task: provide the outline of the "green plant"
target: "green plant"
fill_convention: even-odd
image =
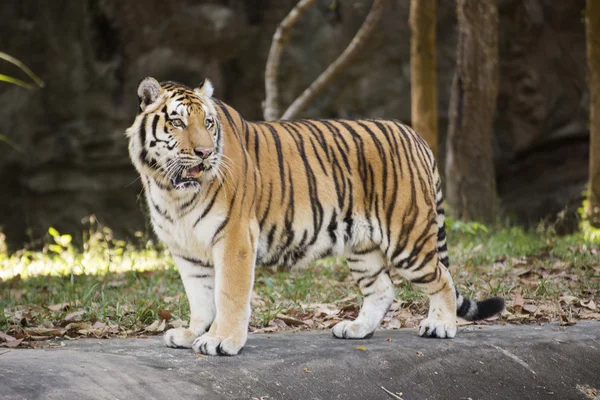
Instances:
[[[0,52],[0,59],[8,62],[16,66],[21,70],[32,80],[34,84],[28,83],[20,79],[3,74],[0,73],[0,82],[4,82],[15,85],[20,86],[27,89],[32,89],[35,85],[41,88],[45,87],[45,83],[36,75],[23,63],[17,59],[3,52]],[[16,149],[19,150],[19,148],[16,143],[5,135],[0,134],[0,142],[3,142]]]

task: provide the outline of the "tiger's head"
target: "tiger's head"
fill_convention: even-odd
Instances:
[[[135,167],[141,175],[155,180],[158,184],[180,190],[189,190],[198,191],[204,183],[219,176],[219,169],[223,155],[223,141],[220,122],[212,100],[213,86],[207,79],[195,90],[173,82],[164,82],[160,83],[153,78],[147,77],[141,81],[137,89],[140,111],[133,125],[125,132],[129,140],[129,153]]]

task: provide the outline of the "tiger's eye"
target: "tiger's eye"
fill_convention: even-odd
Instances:
[[[205,119],[205,125],[207,128],[211,128],[213,126],[214,122],[214,121],[213,117],[210,116]]]
[[[183,122],[179,119],[173,119],[171,122],[172,125],[176,128],[183,128],[185,126]]]

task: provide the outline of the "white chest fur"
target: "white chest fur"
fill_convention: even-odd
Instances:
[[[212,242],[215,234],[227,215],[216,207],[211,208],[210,212],[202,216],[208,201],[199,193],[192,206],[182,210],[182,204],[190,204],[191,194],[179,197],[176,193],[163,191],[151,184],[146,196],[154,229],[159,239],[168,246],[172,253],[183,256],[192,257],[207,261],[212,260]]]

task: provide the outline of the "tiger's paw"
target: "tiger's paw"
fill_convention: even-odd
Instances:
[[[237,355],[242,349],[245,343],[246,339],[245,335],[239,335],[240,337],[233,335],[225,337],[218,336],[209,332],[195,339],[191,347],[194,352],[206,355],[221,355],[230,356]]]
[[[351,321],[346,320],[338,323],[333,327],[331,331],[334,337],[338,338],[347,339],[362,339],[369,338],[373,335],[373,331],[369,325],[363,322],[357,320]]]
[[[168,347],[177,348],[191,348],[194,341],[198,336],[195,332],[189,329],[185,328],[174,328],[166,331],[163,336],[163,340],[164,344]]]
[[[457,332],[457,328],[455,320],[441,320],[430,318],[426,318],[420,323],[419,332],[419,336],[438,338],[454,338]]]

